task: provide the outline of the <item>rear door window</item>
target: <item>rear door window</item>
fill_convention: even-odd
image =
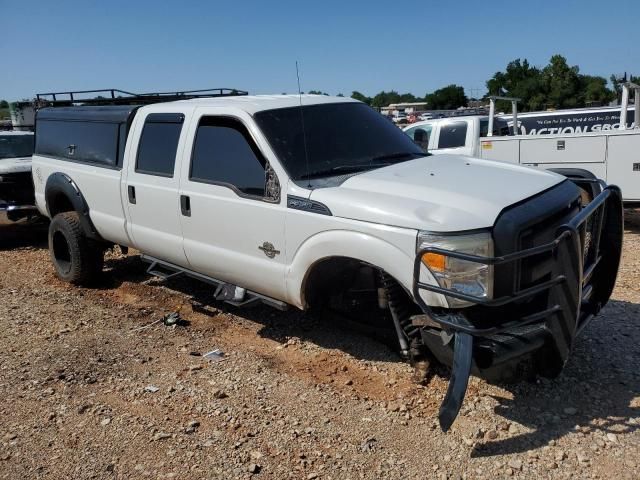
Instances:
[[[441,125],[438,140],[438,149],[462,147],[465,146],[467,130],[467,122],[462,121],[460,122],[452,122]]]
[[[160,113],[147,115],[140,139],[135,171],[139,173],[168,177],[173,177],[177,150],[185,115],[173,113],[169,114]]]

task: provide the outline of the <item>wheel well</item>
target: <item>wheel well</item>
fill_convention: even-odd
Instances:
[[[580,188],[583,204],[585,205],[595,198],[602,190],[597,178],[593,173],[587,170],[578,168],[554,168],[549,170],[564,176]]]
[[[57,214],[65,212],[74,211],[75,209],[71,201],[66,194],[59,192],[53,196],[49,200],[48,205],[48,209],[50,214],[52,218]]]
[[[303,302],[306,307],[312,307],[317,306],[323,302],[331,292],[339,289],[352,281],[361,268],[370,268],[373,274],[376,269],[362,261],[347,257],[331,257],[320,260],[312,265],[305,278],[303,285]]]
[[[411,296],[400,284],[383,270],[366,262],[348,257],[331,257],[317,262],[310,269],[304,283],[303,300],[305,307],[320,313],[323,318],[357,329],[382,341],[394,349],[400,348],[402,356],[409,355],[416,358],[423,354],[418,329],[411,324],[411,315],[420,313],[420,309]]]

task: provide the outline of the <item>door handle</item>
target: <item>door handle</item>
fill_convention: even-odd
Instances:
[[[190,199],[190,197],[185,195],[181,195],[180,198],[180,203],[182,215],[189,217],[191,216]]]
[[[136,198],[135,187],[130,185],[128,187],[128,198],[130,203],[132,204],[136,204]]]

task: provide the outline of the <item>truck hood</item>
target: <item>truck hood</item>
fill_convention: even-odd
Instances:
[[[0,175],[7,174],[27,172],[31,172],[31,163],[32,159],[31,156],[28,157],[0,158]]]
[[[501,162],[482,160],[464,156],[443,154],[421,158],[370,171],[350,177],[337,187],[315,189],[309,198],[326,205],[335,216],[394,226],[437,232],[451,232],[491,227],[502,210],[506,207],[543,191],[563,181],[565,177],[550,172]]]

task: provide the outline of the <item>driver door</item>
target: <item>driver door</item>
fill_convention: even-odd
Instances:
[[[284,225],[286,202],[281,198],[276,174],[269,166],[260,144],[263,140],[258,132],[249,130],[250,120],[226,114],[221,108],[201,108],[196,110],[187,141],[191,153],[184,156],[191,159],[183,164],[180,187],[181,219],[185,253],[193,269],[208,276],[276,298],[284,299],[285,255]],[[266,192],[267,176],[270,180],[269,196]]]

